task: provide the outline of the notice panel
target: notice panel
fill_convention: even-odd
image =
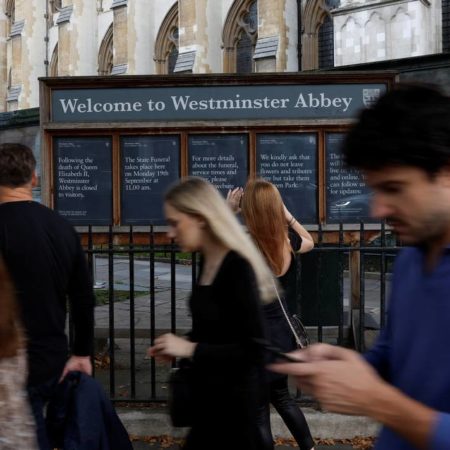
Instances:
[[[159,225],[165,223],[163,211],[163,195],[170,185],[180,177],[180,142],[178,136],[168,135],[160,136],[129,136],[121,138],[121,222],[128,225],[135,224],[150,224]]]
[[[289,211],[302,223],[317,223],[317,138],[315,133],[304,133],[302,134],[257,134],[257,174],[277,186]]]
[[[371,105],[385,92],[387,87],[385,83],[341,83],[307,85],[298,83],[291,84],[239,85],[234,83],[213,85],[204,85],[192,79],[192,85],[188,86],[100,88],[51,89],[51,113],[53,122],[97,122],[149,121],[230,120],[333,119],[356,118],[360,110]]]
[[[210,182],[225,195],[229,189],[239,186],[244,186],[247,180],[248,168],[248,139],[247,135],[235,134],[222,134],[220,135],[213,134],[209,135],[189,135],[189,174],[207,179]]]
[[[55,209],[63,216],[75,225],[108,225],[112,223],[112,199],[111,138],[107,137],[54,137]]]
[[[325,138],[326,152],[326,214],[328,223],[357,223],[361,221],[368,222],[376,222],[370,216],[370,191],[364,182],[359,171],[355,169],[350,169],[345,167],[342,155],[341,149],[345,136],[343,133],[327,133]]]

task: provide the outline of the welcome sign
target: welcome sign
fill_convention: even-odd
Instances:
[[[53,89],[51,96],[51,121],[56,122],[80,122],[165,121],[221,120],[292,119],[347,119],[356,117],[360,110],[371,105],[387,88],[386,84],[368,84],[286,85],[237,85],[164,87]]]

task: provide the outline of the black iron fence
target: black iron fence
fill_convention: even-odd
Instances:
[[[140,226],[138,234],[131,226],[126,233],[109,228],[100,244],[97,236],[90,227],[83,237],[96,292],[95,323],[95,375],[109,391],[111,398],[117,401],[134,402],[154,402],[167,400],[166,382],[169,368],[157,364],[145,354],[157,335],[170,331],[182,335],[190,330],[188,299],[191,288],[197,277],[197,258],[195,254],[182,254],[175,244],[157,244],[156,235],[152,226],[143,232]],[[320,225],[315,233],[317,245],[310,253],[299,256],[301,262],[298,277],[298,303],[289,307],[300,313],[312,340],[347,346],[363,351],[369,347],[384,324],[393,260],[399,249],[394,237],[383,225],[377,229],[361,224],[359,229],[347,229],[342,225],[333,231],[321,229]]]

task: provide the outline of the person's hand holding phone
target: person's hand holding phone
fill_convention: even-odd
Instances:
[[[370,415],[368,410],[376,401],[377,395],[391,388],[379,376],[361,355],[352,350],[326,344],[314,344],[306,349],[293,352],[288,355],[302,359],[302,364],[278,362],[269,365],[269,369],[275,372],[294,376],[299,387],[305,392],[315,397],[326,410],[346,414],[353,414]]]
[[[282,350],[275,346],[265,339],[254,338],[253,340],[256,345],[261,349],[265,355],[269,357],[270,363],[281,362],[286,362],[297,363],[302,362],[301,358],[295,353],[287,353],[282,351]]]

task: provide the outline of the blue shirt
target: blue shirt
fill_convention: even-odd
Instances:
[[[381,376],[408,396],[440,412],[427,448],[434,450],[450,450],[450,247],[446,247],[438,265],[430,272],[425,271],[424,264],[425,252],[419,248],[408,248],[402,251],[398,257],[395,266],[387,323],[374,346],[366,355],[367,360],[377,369]],[[416,449],[410,443],[390,429],[383,427],[375,447],[376,450],[411,450]]]

